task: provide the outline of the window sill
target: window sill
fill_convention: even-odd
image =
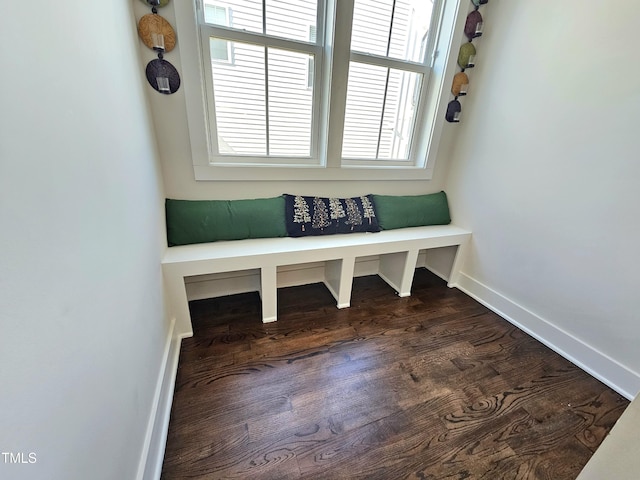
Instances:
[[[429,167],[425,168],[409,167],[405,168],[391,167],[368,168],[360,167],[347,167],[337,168],[315,167],[251,167],[203,166],[195,165],[194,170],[195,180],[200,181],[355,181],[410,180],[428,180],[432,178],[433,168]]]

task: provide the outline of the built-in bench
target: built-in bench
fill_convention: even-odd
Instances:
[[[449,280],[449,286],[456,283],[463,252],[471,237],[471,231],[449,224],[400,228],[372,233],[356,233],[321,236],[265,238],[258,238],[174,246],[167,249],[162,261],[162,266],[171,307],[176,318],[177,333],[185,337],[193,334],[189,312],[185,278],[200,275],[249,270],[259,270],[263,322],[277,321],[277,292],[279,267],[317,262],[324,262],[324,283],[336,300],[338,309],[349,307],[356,259],[368,256],[379,256],[378,275],[402,297],[409,296],[418,257],[421,251],[440,247],[457,246]]]

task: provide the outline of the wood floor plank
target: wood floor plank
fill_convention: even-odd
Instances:
[[[425,270],[417,270],[411,297],[400,298],[377,276],[355,278],[351,308],[339,310],[325,285],[317,284],[278,290],[278,323],[262,324],[259,296],[254,293],[190,302],[195,337],[183,341],[162,475],[162,479],[408,479],[574,479],[626,407],[628,401],[523,332]]]

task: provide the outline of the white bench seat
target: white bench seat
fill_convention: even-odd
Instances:
[[[162,266],[171,307],[176,318],[176,326],[180,335],[184,337],[193,335],[184,278],[191,276],[255,269],[260,270],[260,292],[262,303],[262,319],[264,323],[277,321],[277,270],[278,266],[301,264],[312,262],[325,262],[324,283],[335,298],[339,309],[349,306],[356,257],[380,255],[379,276],[398,292],[399,296],[409,296],[418,255],[421,250],[449,246],[458,246],[450,277],[449,284],[455,283],[463,250],[470,238],[472,232],[453,225],[404,228],[373,233],[361,233],[295,238],[291,237],[224,241],[167,248],[162,261]]]

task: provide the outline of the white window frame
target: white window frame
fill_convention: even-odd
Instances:
[[[206,86],[204,93],[207,99],[209,125],[207,129],[209,162],[211,166],[227,168],[231,167],[248,169],[258,167],[286,168],[321,166],[319,147],[323,140],[319,139],[320,131],[318,126],[321,121],[320,117],[321,109],[314,105],[314,117],[311,122],[311,136],[310,155],[306,157],[253,156],[237,155],[228,155],[218,152],[215,117],[212,113],[214,109],[213,82],[212,67],[208,51],[203,46],[208,44],[211,36],[226,39],[230,44],[234,41],[250,43],[261,46],[272,47],[284,50],[290,49],[295,52],[313,54],[318,60],[317,64],[322,64],[323,50],[319,45],[314,45],[310,43],[267,36],[257,33],[236,30],[221,26],[199,25],[199,34],[201,38],[200,49],[203,60],[202,67],[204,74],[200,81]],[[323,27],[324,17],[324,10],[319,8],[317,17],[318,31]],[[315,81],[318,85],[322,70],[317,68]],[[316,91],[313,96],[318,96]]]
[[[315,77],[314,79],[316,69],[315,68],[316,61],[315,58],[310,58],[307,65],[306,79],[306,85],[307,89],[311,89],[314,87]],[[306,27],[309,33],[309,37],[312,37],[311,33],[312,29],[315,29],[315,36],[317,39],[317,25],[312,25],[310,24]],[[313,73],[310,75],[311,71]],[[311,38],[308,39],[311,41]]]
[[[229,41],[227,43],[227,59],[213,59],[211,60],[219,63],[233,64],[233,42]],[[219,4],[221,5],[215,5],[216,7],[224,9],[226,22],[226,27],[230,26],[231,18],[231,8],[227,5]]]
[[[430,70],[428,77],[423,81],[419,117],[425,119],[421,125],[417,120],[414,147],[418,153],[408,162],[363,161],[342,159],[342,138],[349,62],[353,60],[372,63],[367,56],[345,50],[333,51],[334,43],[350,45],[350,29],[332,28],[335,22],[327,22],[325,51],[316,53],[316,57],[325,59],[315,64],[316,103],[322,107],[314,109],[318,116],[321,110],[330,112],[328,118],[315,118],[313,129],[316,139],[312,144],[312,155],[305,164],[298,159],[275,159],[267,156],[259,161],[221,163],[220,158],[211,158],[211,134],[209,113],[212,105],[210,60],[203,50],[201,38],[208,37],[206,31],[201,32],[198,23],[197,0],[174,2],[181,60],[184,92],[195,180],[213,181],[220,180],[404,180],[431,179],[445,122],[444,118],[448,102],[452,99],[448,88],[456,71],[457,52],[463,40],[462,30],[468,9],[462,8],[463,0],[435,0],[436,7],[442,2],[440,28],[432,38],[434,55],[425,62]],[[354,0],[328,0],[326,17],[351,24]],[[228,38],[233,41],[235,32],[229,29]],[[382,59],[391,65],[394,60]],[[273,46],[283,46],[276,41]],[[329,101],[329,91],[333,92]]]

